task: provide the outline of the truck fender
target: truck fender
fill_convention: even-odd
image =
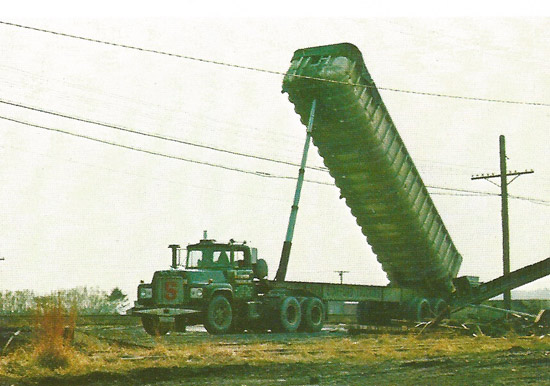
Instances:
[[[226,297],[231,302],[233,298],[233,294],[232,287],[228,284],[219,285],[219,284],[215,285],[215,286],[211,284],[205,287],[205,294],[204,298],[207,303],[215,296],[218,295],[222,295]]]

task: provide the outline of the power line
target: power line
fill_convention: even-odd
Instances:
[[[55,132],[93,141],[113,146],[144,153],[187,162],[224,169],[227,170],[269,178],[284,179],[296,179],[296,177],[277,175],[261,171],[253,171],[217,164],[186,158],[175,156],[117,143],[67,131],[59,129],[51,128],[7,117],[0,116],[1,119],[32,127]],[[428,185],[427,188],[439,189],[466,193],[470,196],[478,195],[495,196],[499,196],[499,194],[486,192],[469,190],[445,187],[433,186]],[[510,195],[511,198],[524,200],[543,205],[550,205],[550,201],[540,199]],[[305,179],[306,182],[329,186],[335,186],[334,183],[329,183],[320,181]],[[434,192],[430,194],[439,195],[451,195],[460,196],[457,194],[446,194]],[[467,194],[461,194],[463,197]]]
[[[546,206],[550,206],[550,201],[546,200],[528,197],[519,196],[513,195],[508,194],[508,197],[511,198],[528,201],[533,203],[542,205]]]
[[[490,194],[485,192],[473,193],[457,193],[435,192],[430,192],[430,195],[451,196],[469,197],[492,196],[499,196],[501,195],[496,193]],[[509,193],[508,197],[511,198],[527,201],[532,203],[541,205],[546,206],[550,206],[550,201],[535,198],[510,195]],[[460,191],[460,189],[448,189],[453,190]]]
[[[464,193],[455,193],[435,192],[430,192],[430,195],[452,196],[461,197],[477,197],[484,196],[484,194]]]
[[[104,140],[81,134],[79,134],[60,129],[52,128],[23,121],[3,116],[0,116],[1,119],[24,125],[49,131],[56,132],[113,146],[144,153],[201,165],[219,168],[226,170],[238,172],[262,177],[280,179],[288,179],[295,180],[296,177],[277,175],[261,171],[253,171],[207,162],[176,156],[135,147],[116,143],[111,141]],[[427,185],[426,188],[438,189],[468,194],[447,194],[435,192],[429,194],[436,195],[473,196],[501,196],[496,193],[453,188]],[[541,205],[550,206],[550,201],[522,196],[509,195],[510,198],[524,200]],[[335,186],[335,184],[316,180],[305,179],[304,182],[314,183],[320,185]]]
[[[52,128],[23,121],[3,116],[0,116],[1,119],[24,125],[49,131],[56,132],[96,142],[139,152],[192,163],[243,173],[267,178],[286,179],[296,179],[295,177],[276,175],[270,173],[258,171],[253,171],[207,162],[176,156],[135,147],[121,144],[97,138],[60,129]],[[305,181],[322,185],[333,185],[333,184],[320,181],[310,180]]]
[[[426,188],[438,189],[463,193],[464,194],[448,194],[436,192],[430,192],[431,195],[442,195],[465,196],[496,196],[500,197],[502,194],[496,193],[479,191],[473,190],[454,188],[427,185]],[[523,200],[542,205],[546,206],[550,206],[550,201],[536,198],[528,197],[513,195],[508,195],[508,197],[520,200]]]
[[[442,187],[438,186],[426,185],[427,188],[439,189],[444,190],[459,192],[464,193],[470,193],[479,195],[492,196],[501,196],[497,193],[495,193],[479,191],[463,189],[456,188]]]
[[[281,164],[295,167],[299,167],[299,164],[288,161],[280,160],[267,157],[234,151],[212,146],[165,136],[158,134],[141,131],[117,125],[70,115],[56,111],[48,110],[40,107],[32,106],[0,98],[0,104],[5,104],[55,116],[100,126],[117,130],[168,141],[224,153]],[[439,161],[427,160],[419,160],[422,162],[438,164],[454,167],[462,167],[466,168],[466,166]],[[319,166],[305,166],[309,169],[328,173],[328,168]]]
[[[295,163],[245,153],[237,152],[215,147],[163,136],[158,134],[150,133],[115,125],[78,117],[27,105],[6,100],[0,98],[0,103],[22,108],[29,110],[47,114],[73,120],[96,125],[117,130],[144,136],[173,142],[201,148],[233,155],[256,159],[276,163],[299,167],[300,165]],[[320,171],[326,171],[326,168],[312,166],[308,166],[309,169]]]
[[[96,164],[84,162],[76,161],[74,159],[57,157],[54,155],[30,151],[27,149],[17,147],[0,145],[0,147],[5,149],[9,148],[16,151],[29,153],[45,157],[51,157],[71,162],[71,164],[77,164],[109,172],[122,174],[143,179],[148,179],[152,181],[159,182],[168,183],[183,186],[194,189],[210,191],[214,191],[219,193],[235,195],[256,199],[267,199],[273,201],[285,202],[289,201],[277,197],[264,195],[246,194],[239,192],[228,190],[223,190],[218,187],[208,186],[209,187],[192,184],[187,181],[184,183],[180,180],[174,180],[141,174],[120,169],[116,169]]]
[[[187,55],[173,53],[113,42],[80,36],[13,23],[0,21],[1,24],[25,29],[40,32],[96,43],[161,55],[200,62],[240,69],[282,76],[288,76],[330,83],[341,84],[354,87],[373,88],[377,88],[373,85],[358,84],[327,79],[296,74],[292,74],[285,72],[235,64],[231,63],[195,57]],[[454,95],[439,93],[417,91],[386,87],[377,87],[380,90],[417,95],[455,99],[496,103],[525,105],[550,107],[550,103],[517,101],[500,99],[473,97]]]
[[[55,116],[100,126],[117,130],[168,141],[224,153],[281,164],[296,167],[301,166],[296,163],[245,153],[225,149],[183,140],[158,134],[141,131],[117,125],[89,119],[66,114],[57,111],[47,110],[43,108],[24,104],[17,102],[6,100],[0,98],[0,104],[5,104]],[[439,161],[425,160],[420,159],[421,163],[435,164],[439,164],[453,167],[474,169],[471,167]],[[309,169],[328,173],[327,167],[313,166],[305,166]]]

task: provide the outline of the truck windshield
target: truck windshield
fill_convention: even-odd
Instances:
[[[224,250],[219,250],[205,249],[203,250],[192,250],[188,251],[187,256],[187,262],[186,267],[189,268],[222,267],[230,265],[230,254]]]

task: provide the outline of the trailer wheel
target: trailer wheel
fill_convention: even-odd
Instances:
[[[306,299],[301,305],[302,309],[302,320],[300,326],[300,330],[308,332],[318,332],[322,329],[324,322],[324,309],[323,304],[319,298],[311,297]]]
[[[152,336],[159,336],[166,335],[170,330],[170,325],[166,323],[162,323],[157,316],[151,316],[142,316],[141,318],[144,329],[146,333]]]
[[[205,315],[204,326],[209,333],[214,334],[224,334],[228,332],[231,326],[232,318],[232,310],[230,302],[225,296],[219,295],[215,295],[209,303]]]
[[[425,321],[430,318],[431,310],[430,305],[427,299],[423,298],[417,298],[412,302],[411,309],[411,319],[415,321]]]
[[[279,307],[278,326],[282,332],[295,332],[298,328],[300,324],[301,320],[301,309],[300,304],[296,298],[291,296],[284,297]]]
[[[447,318],[450,316],[449,313],[449,308],[447,303],[444,299],[436,298],[438,299],[433,299],[431,302],[431,307],[433,314],[434,317],[438,317],[441,315],[442,318]]]

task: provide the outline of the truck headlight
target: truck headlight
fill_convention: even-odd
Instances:
[[[203,296],[203,289],[201,288],[191,288],[190,291],[190,297],[193,298],[202,298]]]
[[[147,299],[152,298],[152,288],[140,288],[139,293],[139,298],[142,299]]]

